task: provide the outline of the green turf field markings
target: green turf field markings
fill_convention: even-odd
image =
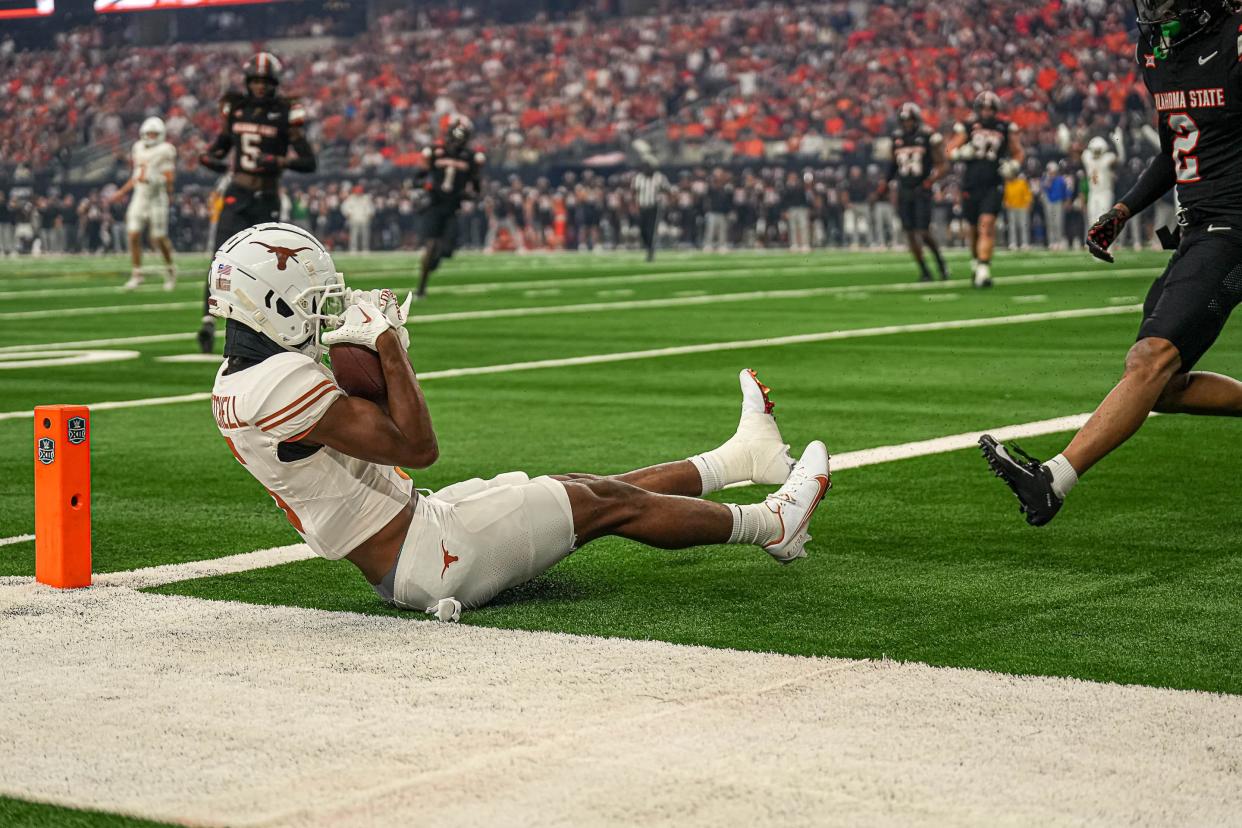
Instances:
[[[894,662],[775,655],[635,640],[438,624],[391,617],[161,595],[112,588],[59,592],[8,579],[0,581],[7,668],[13,676],[0,703],[0,716],[22,726],[7,728],[0,787],[7,794],[201,825],[355,826],[414,811],[427,823],[460,822],[464,807],[476,824],[600,824],[602,812],[619,824],[675,822],[681,825],[870,824],[882,801],[882,823],[955,825],[971,814],[1031,825],[1075,823],[1226,825],[1237,821],[1242,697]],[[588,795],[565,796],[567,778]]]
[[[554,296],[561,294],[561,289],[557,288],[550,288],[552,289],[530,290],[524,291],[523,296],[527,298],[538,298]]]
[[[673,296],[680,298],[694,297],[706,295],[708,292],[704,290],[687,290],[685,291],[680,291],[674,292]]]
[[[1046,302],[1050,298],[1045,294],[1036,294],[1032,295],[1015,296],[1010,299],[1017,304],[1033,304]]]
[[[0,538],[0,546],[8,546],[33,541],[36,537],[32,534],[25,534],[16,536],[4,538]]]
[[[85,348],[101,346],[153,344],[180,341],[190,341],[196,338],[196,333],[176,333],[109,338],[51,343],[28,344],[0,347],[0,355],[30,352],[40,352],[50,348]],[[223,329],[217,331],[217,337],[223,337]]]
[[[942,293],[940,294],[931,294],[921,297],[924,301],[932,303],[941,302],[949,302],[958,300],[961,298],[961,294],[955,293]]]
[[[632,289],[610,289],[597,291],[597,295],[601,298],[619,298],[634,295],[635,291]]]
[[[129,400],[96,402],[89,405],[92,412],[164,405],[188,402],[200,402],[210,400],[211,392],[199,392],[189,394]],[[33,410],[4,412],[0,413],[0,421],[9,420],[33,419]]]
[[[934,322],[838,330],[781,337],[708,343],[634,351],[610,353],[421,372],[420,381],[531,370],[589,365],[716,352],[816,343],[889,335],[978,328],[1127,314],[1136,312],[1142,308],[1136,305],[1073,309],[1026,314],[938,321]],[[113,401],[90,404],[93,410],[106,410],[199,401],[210,398],[210,393],[204,392],[177,396],[125,401]],[[0,412],[0,420],[32,418],[32,411]],[[191,338],[193,334],[168,335],[178,339]],[[0,354],[9,352],[0,348]]]
[[[224,575],[278,566],[298,561],[316,558],[315,554],[307,544],[293,544],[223,557],[191,562],[147,567],[135,570],[95,574],[94,585],[134,588],[149,588],[187,580]]]
[[[217,364],[221,362],[223,358],[221,355],[196,353],[190,353],[188,354],[180,354],[155,357],[155,362],[168,363],[192,363],[197,364],[210,363]]]
[[[75,350],[43,350],[36,352],[26,352],[0,353],[0,370],[59,367],[125,361],[137,358],[142,355],[138,351],[124,350]]]
[[[1125,304],[1139,301],[1140,297],[1133,295],[1126,295],[1124,296],[1119,296],[1109,297],[1108,302],[1111,304]]]
[[[203,307],[201,301],[190,301],[137,304],[122,304],[103,306],[62,308],[9,312],[0,312],[0,320],[21,320],[83,316],[96,316],[128,313],[179,310]]]

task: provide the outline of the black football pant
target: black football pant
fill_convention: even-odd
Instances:
[[[224,203],[218,220],[214,239],[217,247],[239,232],[257,224],[280,221],[280,200],[278,191],[254,191],[234,184],[229,186],[224,193]],[[208,301],[211,287],[207,283],[204,295],[204,316],[208,315]]]
[[[639,227],[643,246],[646,251],[649,260],[654,258],[658,220],[658,207],[644,207],[639,210]]]

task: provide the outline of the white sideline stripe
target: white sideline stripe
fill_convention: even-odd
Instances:
[[[975,447],[980,434],[988,433],[1003,441],[1077,430],[1090,418],[1090,412],[1044,420],[979,430],[920,441],[842,453],[831,457],[831,470],[835,472],[943,453]],[[229,574],[270,567],[315,557],[307,544],[297,544],[212,559],[97,575],[94,582],[99,585],[144,588],[210,576]],[[740,488],[757,484],[747,481],[726,485],[726,489]]]
[[[146,312],[187,309],[193,307],[201,307],[201,302],[184,301],[176,302],[134,304],[124,304],[105,306],[77,307],[34,310],[30,311],[0,312],[0,320],[21,320],[103,315]]]
[[[847,329],[782,337],[697,344],[639,351],[623,352],[431,371],[419,374],[420,381],[541,369],[588,365],[715,352],[823,342],[896,334],[928,332],[998,326],[1067,319],[1086,318],[1127,314],[1138,310],[1141,306],[1109,306],[1105,307],[1063,310],[1028,314],[953,320],[855,329]],[[109,410],[145,406],[200,401],[211,398],[209,391],[184,395],[125,401],[115,401],[89,404],[92,410]],[[0,420],[32,418],[33,412],[27,411],[0,412]]]
[[[877,292],[914,293],[933,292],[924,297],[927,301],[951,301],[961,298],[956,294],[935,292],[970,286],[969,278],[935,282],[904,282],[869,285],[844,285],[724,294],[680,295],[675,297],[531,307],[503,308],[410,316],[408,325],[567,314],[617,311],[843,295],[853,299],[864,299]],[[140,305],[123,305],[0,313],[0,319],[56,318],[63,316],[111,315],[129,312],[164,311],[198,306],[198,302],[172,302]],[[1129,275],[1151,275],[1148,269],[1110,271],[1088,270],[1019,275],[995,279],[997,285],[1011,285],[1124,278]],[[179,333],[68,343],[28,344],[0,347],[0,354],[63,346],[167,342],[193,339],[196,334]],[[597,291],[600,297],[619,297],[633,294],[632,290]],[[531,298],[550,294],[546,291],[527,291],[525,295]],[[471,287],[470,292],[483,292],[482,288]]]
[[[0,766],[0,794],[193,825],[367,827],[392,823],[393,814],[414,813],[427,825],[744,825],[1147,824],[1232,825],[1242,807],[1242,697],[880,661],[797,657],[640,641],[452,625],[398,618],[152,594],[114,588],[59,591],[16,578],[0,578],[0,613],[5,651],[0,708],[6,759]]]
[[[35,540],[35,535],[31,534],[26,534],[5,538],[0,538],[0,546],[7,546]]]
[[[95,574],[93,580],[95,585],[140,589],[200,578],[233,574],[258,569],[273,567],[316,557],[307,544],[293,544],[213,559],[149,567],[127,571]]]
[[[746,293],[708,293],[661,299],[632,299],[627,302],[597,302],[563,305],[546,305],[536,308],[498,308],[450,313],[416,315],[408,321],[412,325],[459,322],[471,320],[581,313],[606,312],[652,308],[675,308],[681,305],[701,305],[725,302],[754,302],[761,299],[796,299],[837,295],[850,299],[867,299],[871,293],[914,293],[968,287],[970,279],[951,279],[947,282],[897,282],[885,284],[841,284],[837,286],[780,290],[756,290]],[[64,343],[46,343],[3,346],[0,354],[13,354],[50,348],[90,348],[101,345],[137,345],[192,340],[196,334],[179,333],[175,334],[154,334],[103,339],[81,339]],[[1028,284],[1048,282],[1084,282],[1102,278],[1099,271],[1067,271],[1062,273],[1036,273],[995,279],[997,284]],[[1113,279],[1151,273],[1146,268],[1133,271],[1113,271],[1106,275]],[[162,305],[131,305],[135,307],[157,308]],[[949,294],[943,299],[955,299],[957,295]],[[941,298],[929,295],[929,301]]]
[[[190,353],[188,354],[183,354],[155,357],[155,361],[165,363],[208,363],[217,364],[221,362],[223,357],[217,354]]]

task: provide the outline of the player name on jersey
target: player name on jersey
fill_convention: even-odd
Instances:
[[[1225,91],[1222,87],[1204,89],[1176,90],[1155,93],[1154,97],[1157,109],[1161,111],[1167,111],[1226,107]]]

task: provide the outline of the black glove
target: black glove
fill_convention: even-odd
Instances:
[[[1114,207],[1099,218],[1088,231],[1086,239],[1089,252],[1098,259],[1110,263],[1114,262],[1114,258],[1108,249],[1117,238],[1129,217],[1126,213]]]

